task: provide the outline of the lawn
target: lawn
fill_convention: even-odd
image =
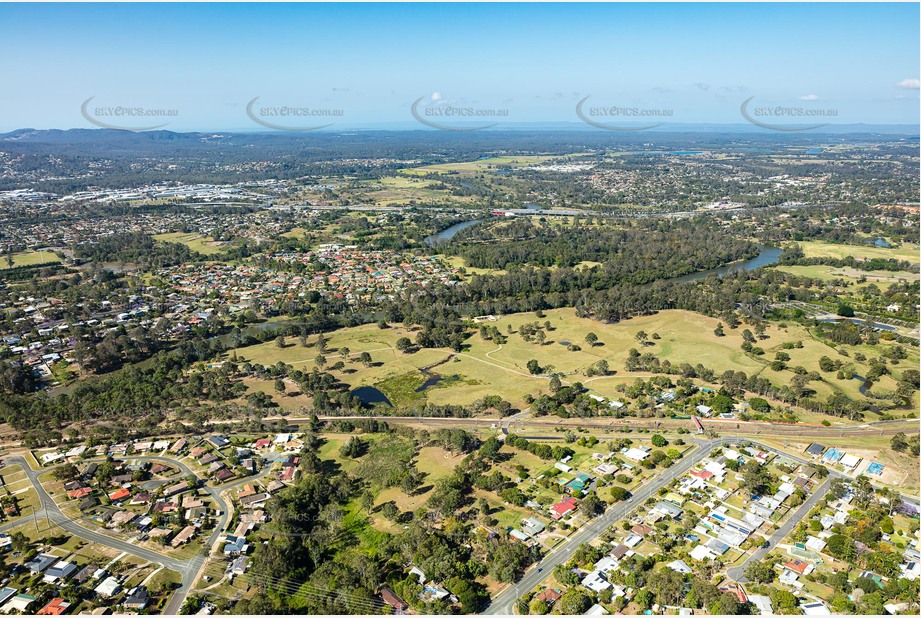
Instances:
[[[828,243],[819,241],[808,241],[799,243],[807,257],[822,257],[843,258],[848,256],[871,259],[876,258],[905,260],[914,263],[919,263],[919,246],[915,244],[904,244],[896,248],[884,248],[871,245],[849,245]]]
[[[813,265],[811,266],[780,266],[776,269],[801,277],[806,277],[826,281],[839,280],[843,279],[851,282],[855,289],[860,289],[874,284],[883,289],[887,289],[890,284],[903,280],[909,282],[918,281],[921,276],[918,272],[900,271],[860,271],[849,268],[840,268],[822,265]],[[863,276],[867,281],[858,284],[857,280]]]
[[[545,161],[559,157],[531,155],[517,155],[513,156],[500,156],[482,159],[474,161],[448,163],[424,166],[400,171],[404,174],[415,175],[421,175],[429,173],[476,173],[490,170],[496,168],[508,167],[517,168],[540,164]]]
[[[623,370],[632,347],[673,363],[701,364],[719,374],[728,370],[743,371],[749,375],[760,375],[779,385],[788,384],[797,365],[816,372],[822,355],[851,364],[858,375],[866,375],[870,365],[852,360],[858,350],[870,358],[877,357],[891,343],[875,346],[839,346],[835,349],[813,338],[806,328],[794,323],[768,325],[765,339],[756,342],[766,353],[758,358],[741,350],[743,326],[735,329],[724,328],[725,336],[719,337],[713,333],[720,320],[688,311],[671,310],[610,324],[576,316],[574,309],[548,310],[542,319],[530,312],[499,316],[487,325],[495,326],[508,340],[502,345],[483,339],[478,333],[472,334],[459,354],[445,348],[403,353],[394,348],[400,336],[414,340],[417,332],[397,325],[383,330],[372,324],[331,332],[324,355],[327,368],[342,360],[346,367],[330,372],[350,387],[369,386],[380,388],[397,407],[421,403],[469,405],[487,395],[499,395],[523,410],[525,395],[549,392],[547,376],[530,374],[526,364],[533,358],[543,369],[561,373],[563,383],[580,382],[594,393],[613,399],[621,396],[616,387],[652,374]],[[281,361],[306,372],[313,369],[318,350],[312,337],[303,348],[291,337],[283,349],[270,342],[237,349],[237,359],[269,366]],[[826,381],[811,383],[821,399],[839,391],[854,399],[860,397],[858,380],[836,380],[836,373],[821,373]],[[874,388],[878,392],[893,391],[901,372],[918,364],[918,351],[908,347],[908,358],[891,367],[894,378],[884,376]],[[305,397],[276,396],[271,382],[247,382],[251,388],[269,393],[286,409],[304,408],[310,401]],[[523,323],[551,324],[544,345],[524,341],[519,332]],[[789,369],[778,372],[767,367],[784,343],[802,341],[803,348],[782,350],[790,355]],[[422,392],[418,390],[424,382],[423,367],[449,379]],[[613,375],[587,377],[588,368],[602,359],[607,362]],[[358,362],[360,352],[368,352],[373,359],[369,367]],[[595,347],[585,342],[589,332],[599,337]],[[645,346],[635,338],[641,330],[649,336]],[[568,344],[579,344],[581,351],[568,351]],[[350,350],[347,359],[338,350],[344,346]]]
[[[51,264],[60,263],[60,259],[55,253],[47,251],[26,251],[13,254],[13,268],[25,266],[30,266],[44,264]],[[0,257],[0,270],[10,268],[6,254]]]
[[[226,243],[216,242],[210,237],[205,237],[199,234],[176,232],[156,235],[155,234],[154,239],[166,242],[177,243],[186,245],[190,249],[198,252],[204,255],[214,255],[222,252],[222,246]]]

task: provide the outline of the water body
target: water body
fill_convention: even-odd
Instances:
[[[670,280],[675,282],[680,283],[704,279],[711,275],[722,276],[734,272],[741,271],[751,271],[761,267],[777,263],[782,252],[782,249],[768,246],[762,246],[759,255],[753,258],[743,261],[704,271],[689,274]]]
[[[363,403],[368,405],[385,404],[390,407],[394,406],[382,391],[374,387],[367,386],[363,386],[352,391],[352,395],[358,397]]]
[[[824,323],[838,323],[842,321],[849,321],[855,324],[860,325],[867,323],[866,321],[858,318],[834,318],[819,320]],[[896,331],[895,327],[886,324],[875,322],[868,322],[874,328],[885,331]]]
[[[891,244],[881,237],[874,242],[875,247],[886,248],[891,248]]]
[[[427,377],[426,381],[419,387],[414,392],[423,392],[436,386],[441,383],[448,383],[460,381],[460,376],[456,374],[446,377],[436,373],[425,371],[421,371]]]
[[[429,247],[433,247],[438,244],[449,240],[460,231],[471,226],[481,222],[483,220],[473,220],[455,224],[431,236],[426,237],[424,240]]]

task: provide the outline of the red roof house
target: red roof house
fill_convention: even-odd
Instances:
[[[577,501],[571,495],[550,507],[551,517],[556,520],[562,519],[566,515],[576,509]]]

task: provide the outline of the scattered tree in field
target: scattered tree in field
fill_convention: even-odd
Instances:
[[[406,337],[401,337],[395,342],[395,347],[401,352],[405,353],[412,349],[413,345],[410,339]]]
[[[585,341],[591,346],[589,347],[595,347],[598,341],[598,338],[596,334],[590,331],[585,337]]]

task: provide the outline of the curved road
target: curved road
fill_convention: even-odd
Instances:
[[[35,513],[35,517],[47,518],[63,530],[90,542],[100,544],[137,557],[152,563],[157,563],[180,574],[181,583],[164,608],[164,615],[177,615],[212,550],[227,526],[229,515],[228,507],[221,494],[235,487],[254,481],[268,474],[274,461],[268,461],[266,466],[258,473],[218,487],[202,484],[198,487],[205,490],[214,501],[221,514],[220,518],[206,542],[207,551],[200,552],[192,558],[183,560],[167,556],[108,535],[93,531],[79,524],[65,515],[41,484],[39,477],[53,470],[56,466],[34,471],[22,456],[14,455],[6,459],[6,463],[20,465],[39,496],[40,509]],[[177,467],[183,476],[197,476],[185,463],[168,457],[152,456],[126,456],[121,460],[158,461]],[[25,523],[21,520],[4,526],[0,530],[17,527]]]

